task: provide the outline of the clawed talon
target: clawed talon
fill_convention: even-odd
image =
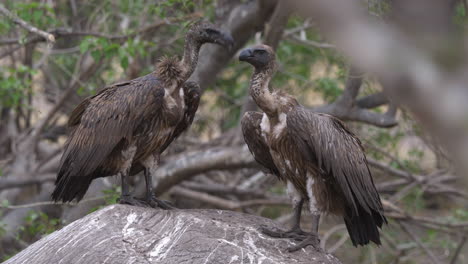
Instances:
[[[118,199],[118,203],[122,204],[126,204],[134,206],[144,207],[148,207],[148,204],[145,202],[135,198],[129,195],[123,195]]]
[[[319,237],[315,234],[306,232],[302,230],[298,227],[296,227],[288,231],[284,231],[276,228],[272,229],[268,228],[265,226],[261,226],[260,231],[264,234],[276,238],[287,238],[300,242],[294,246],[288,247],[288,252],[294,252],[308,246],[313,246],[317,250],[321,252],[323,251],[320,246],[320,241]]]
[[[155,206],[164,210],[168,210],[177,209],[168,201],[162,200],[155,197],[153,197],[151,201],[151,204],[154,209],[154,205]]]
[[[118,203],[122,204],[126,204],[134,206],[144,207],[159,208],[165,210],[175,209],[175,207],[168,201],[162,200],[152,196],[151,199],[143,199],[135,198],[129,195],[123,195],[118,199]]]
[[[168,201],[159,199],[152,195],[151,198],[146,198],[145,200],[141,200],[142,202],[147,204],[147,206],[154,208],[159,208],[165,210],[177,209]]]
[[[279,229],[270,229],[265,227],[267,226],[261,226],[260,231],[266,235],[276,238],[289,238],[298,241],[302,241],[306,239],[309,235],[310,234],[304,231],[299,228],[294,228],[288,231],[284,231]]]
[[[318,251],[323,252],[323,250],[320,246],[320,240],[317,235],[313,234],[309,234],[306,238],[294,246],[288,247],[288,251],[290,252],[294,252],[303,248],[305,248],[310,245],[311,246],[312,246]]]

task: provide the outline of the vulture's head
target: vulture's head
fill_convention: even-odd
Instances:
[[[275,63],[275,53],[272,48],[266,45],[259,45],[242,50],[239,56],[239,60],[247,62],[252,65],[257,69],[261,70],[262,69],[274,69],[276,64]]]
[[[234,41],[232,37],[229,33],[221,31],[211,24],[206,22],[197,22],[192,25],[187,34],[188,38],[192,38],[196,42],[200,44],[208,43],[212,43],[220,45],[225,47],[231,49],[234,43]]]

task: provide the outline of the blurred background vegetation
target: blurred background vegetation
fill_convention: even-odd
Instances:
[[[3,0],[2,5],[22,20],[57,37],[53,44],[25,30],[3,15],[0,20],[0,236],[1,243],[0,259],[5,260],[36,240],[78,218],[103,206],[114,203],[120,192],[117,179],[105,179],[95,185],[82,203],[75,205],[51,205],[48,198],[67,133],[65,125],[70,112],[81,100],[109,84],[138,77],[151,72],[162,55],[181,55],[187,24],[202,18],[229,28],[227,9],[257,1],[173,0],[164,1],[146,0],[94,0],[84,1],[62,0],[21,1]],[[456,256],[456,263],[468,263],[468,248],[464,245],[467,234],[468,219],[467,194],[459,183],[451,161],[444,150],[405,108],[398,107],[398,112],[392,116],[395,125],[381,126],[348,118],[347,124],[364,143],[376,184],[382,196],[390,221],[383,231],[383,244],[380,248],[373,245],[357,249],[352,246],[341,219],[331,216],[323,218],[320,231],[325,248],[339,257],[343,263],[430,263],[434,256],[442,262],[450,262]],[[306,20],[293,14],[289,17],[277,49],[279,70],[271,85],[292,94],[305,106],[316,108],[334,103],[340,98],[350,78],[363,78],[358,100],[381,94],[381,85],[373,75],[350,76],[348,60],[326,40],[313,20]],[[219,147],[231,148],[243,145],[238,126],[248,99],[247,90],[252,69],[234,58],[206,85],[193,127],[167,150],[162,164],[169,163],[189,153],[196,153]],[[284,186],[271,176],[265,176],[253,165],[232,169],[214,169],[187,176],[184,181],[159,191],[177,206],[183,208],[215,208],[232,209],[206,200],[186,199],[185,191],[189,190],[236,202],[253,200],[258,202],[235,210],[266,216],[288,224],[291,212]],[[362,3],[370,18],[385,21],[391,13],[391,5],[385,1],[368,1]],[[467,26],[466,3],[460,0],[453,17],[456,26],[462,30]],[[262,25],[241,46],[251,45],[263,41],[265,31]],[[392,106],[387,101],[369,107],[368,111],[384,115]],[[133,183],[138,189],[143,177],[135,177]]]

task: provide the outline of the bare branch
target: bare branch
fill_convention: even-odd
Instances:
[[[361,108],[356,102],[356,98],[359,92],[363,80],[362,72],[353,67],[351,67],[343,94],[334,102],[328,105],[324,105],[312,109],[315,111],[329,114],[344,120],[349,120],[358,121],[373,125],[380,127],[391,127],[397,125],[394,108],[392,108],[392,112],[382,114]]]
[[[283,34],[283,38],[285,38],[296,33],[302,32],[306,30],[307,29],[311,28],[313,25],[310,21],[309,19],[306,19],[303,24],[294,28],[285,30]]]
[[[5,179],[0,178],[0,191],[7,189],[14,188],[22,187],[32,185],[42,184],[44,183],[51,182],[55,181],[56,175],[54,174],[45,174],[35,178],[25,179],[24,180],[22,176],[20,179],[10,179],[6,177],[5,178]]]
[[[412,215],[397,206],[393,203],[386,199],[382,199],[382,203],[386,212],[386,216],[393,218],[396,220],[400,220],[417,224],[422,225],[426,224],[431,226],[432,228],[439,227],[435,229],[446,231],[446,229],[457,229],[455,233],[457,234],[464,229],[468,227],[468,222],[460,222],[442,221],[435,219],[432,217],[430,218],[422,216]]]
[[[50,42],[55,42],[55,36],[51,34],[39,29],[36,27],[19,18],[19,17],[14,14],[7,9],[5,7],[3,4],[0,4],[0,13],[7,17],[15,23],[32,33],[40,36],[46,40]]]
[[[405,224],[400,221],[397,221],[397,222],[405,233],[407,233],[413,241],[415,241],[418,245],[430,258],[434,264],[441,264],[441,263],[437,257],[433,254],[433,252],[428,249],[420,240]]]
[[[275,10],[272,15],[269,21],[265,25],[265,34],[264,43],[271,46],[275,51],[283,35],[284,28],[285,28],[291,12],[290,6],[287,2],[283,1],[279,1],[276,5]]]
[[[445,182],[453,181],[459,177],[449,174],[444,170],[435,171],[429,175],[419,175],[413,174],[407,171],[396,169],[384,163],[371,158],[367,158],[369,165],[391,175],[399,177],[400,179],[377,184],[377,188],[381,191],[385,190],[394,189],[397,187],[406,186],[398,192],[394,197],[395,200],[402,197],[414,187],[418,185],[422,186],[423,191],[434,194],[442,194],[442,193],[468,199],[468,195],[463,191],[457,189],[443,184]]]
[[[467,240],[467,236],[463,236],[459,244],[456,249],[454,254],[450,262],[450,264],[456,264],[457,262],[457,260]],[[467,3],[464,0],[462,1],[465,3]]]
[[[344,105],[348,107],[352,107],[354,104],[356,98],[362,85],[363,80],[364,76],[363,77],[363,72],[352,66],[349,70],[347,79],[344,92],[343,93],[341,97],[337,99],[337,104]]]
[[[58,101],[54,106],[47,114],[44,118],[40,120],[34,129],[31,136],[33,141],[37,142],[38,137],[42,131],[48,123],[66,102],[69,97],[72,93],[76,91],[80,84],[80,80],[87,78],[93,74],[98,68],[98,67],[103,64],[94,62],[86,68],[77,78],[72,79],[69,86],[63,93]]]
[[[171,187],[198,174],[213,170],[229,170],[243,168],[257,168],[259,165],[254,161],[252,156],[246,146],[244,147],[217,147],[206,150],[202,150],[185,153],[182,155],[174,157],[171,161],[159,167],[155,174],[156,174],[155,183],[155,191],[159,193],[167,190]]]
[[[0,208],[12,209],[29,208],[43,206],[51,205],[54,206],[63,205],[72,206],[76,206],[79,204],[77,203],[61,203],[50,201],[45,201],[43,202],[38,202],[26,204],[18,205],[4,205],[0,204]],[[80,203],[81,204],[93,201],[102,200],[103,200],[109,196],[100,196],[98,197],[94,197],[81,200]]]
[[[202,192],[194,191],[178,186],[171,189],[171,194],[175,194],[183,196],[187,198],[198,200],[216,206],[217,208],[224,209],[234,210],[242,208],[263,205],[284,205],[289,206],[290,202],[287,198],[281,199],[258,199],[245,201],[241,201],[237,202],[221,198],[208,194]]]
[[[312,40],[304,39],[296,35],[289,35],[288,34],[287,39],[291,40],[296,43],[308,46],[315,48],[335,48],[335,45],[333,44],[318,42]]]
[[[329,238],[335,233],[341,230],[345,230],[346,228],[347,227],[343,224],[338,224],[327,230],[327,232],[322,236],[320,244],[321,248],[326,249],[326,244]]]
[[[331,246],[327,252],[332,253],[334,252],[342,246],[349,238],[349,234],[345,233],[344,233],[340,239],[332,246]]]
[[[163,20],[159,20],[149,25],[135,31],[131,33],[123,35],[112,35],[104,33],[99,32],[87,31],[71,31],[67,29],[61,28],[54,29],[50,31],[45,33],[51,36],[55,39],[70,37],[84,37],[88,36],[108,39],[114,41],[124,41],[128,39],[133,38],[140,35],[148,34],[165,25],[169,25],[183,21],[192,20],[201,17],[201,14],[197,13],[193,13],[186,16],[165,19]],[[40,42],[44,40],[43,36],[37,37],[30,38],[24,41],[18,38],[14,39],[0,39],[0,45],[23,44],[23,45]]]
[[[21,48],[23,46],[14,46],[16,47],[8,48],[2,53],[0,53],[0,59],[2,59],[2,58],[14,53],[15,52]]]
[[[264,192],[259,190],[242,189],[238,186],[227,186],[223,184],[204,184],[193,182],[183,182],[182,186],[196,191],[205,192],[218,195],[222,195],[233,194],[240,197],[250,196],[262,198],[266,196]]]
[[[360,98],[356,101],[356,105],[361,108],[369,109],[381,106],[386,104],[389,103],[388,98],[383,92],[377,92],[379,93],[372,94],[365,97]]]
[[[387,164],[384,163],[373,159],[368,157],[367,159],[370,165],[379,169],[390,174],[406,179],[410,179],[414,177],[410,172],[397,169],[387,165]]]

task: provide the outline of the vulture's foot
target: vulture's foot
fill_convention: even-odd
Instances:
[[[159,199],[153,195],[149,198],[147,198],[145,202],[148,203],[149,206],[153,208],[159,208],[165,210],[177,209],[170,203],[171,202],[165,200]]]
[[[119,203],[122,204],[126,204],[134,206],[144,207],[148,207],[148,204],[144,202],[129,195],[122,195],[118,200]]]
[[[322,252],[323,252],[322,248],[320,246],[320,240],[317,234],[315,234],[309,233],[307,237],[303,240],[294,246],[289,247],[288,250],[290,252],[294,252],[301,249],[305,248],[310,245],[311,246],[313,246],[317,251]]]
[[[267,228],[264,226],[262,226],[260,231],[264,234],[275,238],[287,238],[292,239],[298,241],[302,241],[309,237],[310,234],[304,231],[298,227],[292,229],[288,231],[284,231],[279,229],[271,229]]]

